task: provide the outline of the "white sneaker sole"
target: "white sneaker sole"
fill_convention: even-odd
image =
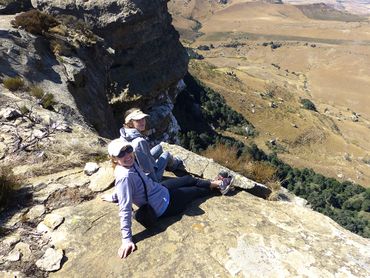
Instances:
[[[232,186],[234,179],[234,177],[232,177],[230,182],[228,186],[223,190],[220,191],[222,195],[224,195],[228,193]]]

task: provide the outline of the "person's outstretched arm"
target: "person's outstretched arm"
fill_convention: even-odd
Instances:
[[[118,256],[121,258],[125,258],[129,255],[136,250],[136,247],[132,240],[132,233],[131,229],[132,221],[132,191],[133,185],[131,180],[127,177],[126,177],[116,182],[117,193],[119,208],[119,212],[121,228],[122,236],[122,243],[118,251]]]

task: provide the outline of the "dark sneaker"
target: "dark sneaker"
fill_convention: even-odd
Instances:
[[[228,177],[222,179],[222,181],[220,185],[219,186],[220,191],[222,195],[224,195],[228,193],[231,188],[233,181],[233,177],[229,175]]]
[[[215,179],[219,180],[223,180],[224,178],[228,178],[230,176],[228,172],[224,170],[223,170],[219,172],[217,178]]]

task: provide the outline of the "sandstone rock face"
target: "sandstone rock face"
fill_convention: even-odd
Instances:
[[[165,151],[169,151],[170,153],[181,158],[186,166],[187,171],[198,176],[208,179],[214,179],[218,174],[221,170],[225,170],[234,176],[234,180],[233,185],[236,187],[246,189],[251,189],[257,186],[265,188],[268,190],[265,186],[236,173],[216,163],[211,159],[209,159],[191,152],[177,145],[170,144],[166,143],[161,143]]]
[[[25,270],[19,267],[19,262],[37,263],[41,271],[56,271],[47,274],[52,277],[167,277],[169,273],[176,277],[326,277],[368,277],[370,273],[370,260],[369,239],[362,238],[342,228],[329,218],[306,207],[303,202],[289,201],[268,201],[254,196],[246,191],[261,186],[234,173],[236,180],[235,185],[237,189],[226,196],[217,195],[194,201],[182,215],[160,220],[155,228],[149,231],[133,220],[132,230],[138,249],[125,260],[118,259],[116,252],[121,243],[121,237],[117,205],[102,201],[100,196],[83,202],[68,201],[68,195],[60,195],[61,199],[54,198],[54,202],[66,201],[65,206],[51,203],[51,197],[47,198],[46,207],[51,211],[37,227],[28,233],[22,230],[22,240],[30,244],[19,242],[12,248],[20,238],[15,234],[13,239],[9,239],[10,235],[0,242],[0,261],[6,261],[6,271]],[[181,147],[164,144],[164,148],[184,159],[187,167],[205,178],[212,178],[223,168],[209,159],[204,158],[185,150]],[[79,174],[85,176],[82,169],[77,168],[32,180],[34,190],[39,189],[40,196],[34,196],[37,200],[56,188],[51,188],[59,182],[71,183],[68,178]],[[59,184],[66,190],[82,190],[81,186]],[[17,221],[12,227],[19,227],[20,218],[13,216],[19,220],[9,218],[6,227],[12,222]],[[68,259],[64,262],[60,261],[63,255]],[[112,188],[103,194],[112,194]],[[52,221],[55,225],[45,226]],[[36,246],[42,246],[39,251]]]
[[[153,117],[152,125],[158,129],[164,126],[165,134],[171,124],[178,125],[172,115],[173,102],[178,92],[178,84],[187,71],[188,56],[179,41],[179,35],[171,24],[172,19],[167,10],[167,1],[161,0],[146,1],[138,0],[102,1],[98,0],[86,1],[74,1],[32,0],[33,6],[53,15],[70,15],[82,20],[99,36],[104,39],[105,44],[112,56],[110,64],[99,61],[99,66],[94,68],[100,72],[99,68],[106,68],[107,91],[108,99],[118,113],[117,122],[122,123],[122,112],[133,106],[139,105],[147,110]],[[169,110],[166,114],[162,112],[168,106]],[[94,66],[85,62],[88,68]],[[163,130],[159,130],[157,134],[163,134]]]
[[[293,276],[324,277],[366,277],[370,275],[369,267],[370,261],[369,240],[353,234],[340,227],[329,218],[307,208],[303,208],[287,202],[269,202],[242,191],[232,196],[217,196],[204,201],[196,201],[188,209],[182,217],[161,220],[158,227],[150,233],[133,220],[133,235],[139,249],[123,261],[116,257],[116,252],[120,244],[120,236],[117,206],[97,199],[74,207],[60,209],[56,212],[67,219],[52,235],[52,241],[56,248],[65,248],[68,260],[58,272],[52,273],[50,277],[89,277],[93,271],[95,276],[126,277],[164,277],[170,273],[174,276],[187,277],[224,277],[228,276],[249,277],[289,277]]]

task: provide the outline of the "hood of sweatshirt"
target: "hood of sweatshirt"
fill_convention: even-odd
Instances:
[[[135,139],[140,137],[145,138],[137,129],[133,128],[124,128],[124,127],[120,129],[120,133],[121,137],[122,137],[126,140],[130,142],[134,140]]]

